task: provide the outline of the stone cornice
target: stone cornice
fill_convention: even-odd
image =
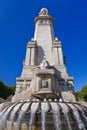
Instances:
[[[52,21],[52,24],[54,24],[54,20],[53,17],[52,17],[49,15],[45,16],[37,16],[34,21],[35,25],[37,21],[41,19],[45,19],[44,20],[48,19]]]
[[[31,41],[27,44],[27,48],[36,48],[37,46],[36,41]]]
[[[62,47],[61,41],[59,41],[56,37],[52,45],[52,47]]]
[[[34,73],[38,76],[39,75],[54,75],[55,73],[53,69],[39,69]]]
[[[17,77],[16,80],[19,81],[30,80],[31,82],[32,78],[33,77],[19,77],[21,78]]]
[[[53,43],[52,46],[53,48],[58,47],[62,47],[62,45],[58,43]]]

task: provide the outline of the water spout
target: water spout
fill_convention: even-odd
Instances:
[[[18,117],[17,124],[17,130],[20,130],[20,127],[21,121],[24,117],[25,116],[25,112],[26,112],[30,104],[31,103],[25,103],[21,108],[21,110]]]
[[[61,130],[61,126],[60,115],[59,108],[57,104],[58,103],[53,103],[52,101],[51,105],[53,112],[54,123],[55,125],[56,130]]]
[[[33,123],[35,116],[35,112],[37,111],[39,103],[32,103],[31,108],[31,112],[29,124],[29,130],[32,130]]]
[[[69,119],[68,114],[69,111],[67,105],[64,103],[59,103],[59,104],[61,107],[65,117],[68,125],[68,129],[71,130],[72,130]]]
[[[41,105],[41,129],[44,130],[45,130],[45,122],[46,120],[45,119],[46,113],[48,109],[48,105],[47,102],[42,102]]]
[[[7,111],[6,110],[4,114],[0,114],[3,115],[0,120],[0,130],[4,130],[6,126],[7,122],[7,118],[11,110],[15,105],[14,103],[13,105],[8,108]]]
[[[87,130],[87,116],[86,107],[80,104],[80,105],[76,103],[67,103],[63,102],[43,101],[38,101],[40,102],[34,101],[30,101],[32,102],[19,102],[12,104],[11,103],[9,107],[4,108],[2,112],[0,112],[0,130],[23,130],[27,129],[31,130],[35,129],[42,130],[46,130],[51,128],[51,130]],[[42,118],[39,118],[40,117]]]
[[[76,107],[71,104],[68,104],[70,108],[71,108],[76,121],[78,125],[78,129],[81,130],[86,130],[85,126],[83,122],[80,117],[80,115]]]

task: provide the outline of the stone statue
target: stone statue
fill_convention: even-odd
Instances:
[[[40,68],[43,69],[50,67],[49,66],[48,62],[46,61],[46,57],[44,55],[44,58],[40,65]]]
[[[39,14],[40,15],[48,15],[48,10],[46,8],[42,8]]]

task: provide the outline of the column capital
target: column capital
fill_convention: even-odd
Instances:
[[[31,41],[28,42],[27,47],[28,48],[36,48],[37,46],[37,44],[36,39],[35,41],[32,37]]]

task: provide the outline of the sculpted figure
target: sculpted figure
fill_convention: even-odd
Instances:
[[[48,10],[46,8],[42,8],[40,12],[40,15],[48,15]]]

